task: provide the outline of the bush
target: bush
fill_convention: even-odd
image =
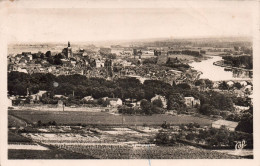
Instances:
[[[201,113],[205,115],[210,115],[214,108],[214,107],[208,104],[203,104],[203,106],[202,104],[199,110],[200,112]]]
[[[170,128],[170,124],[168,123],[166,123],[166,121],[160,126],[165,129],[166,129]]]
[[[145,114],[150,115],[152,114],[152,104],[147,100],[143,99],[143,101],[142,99],[140,105],[142,110]]]
[[[176,143],[176,135],[172,134],[168,132],[163,131],[159,131],[159,132],[155,137],[155,143],[158,145],[171,145]]]
[[[162,100],[161,99],[157,99],[153,101],[152,102],[153,106],[159,107],[162,108],[163,106]]]
[[[249,113],[244,113],[241,118],[241,120],[236,128],[237,131],[240,131],[249,133],[253,133],[253,115]]]
[[[193,141],[195,139],[196,135],[194,133],[190,133],[186,135],[185,138],[190,141]]]
[[[165,109],[161,108],[162,107],[152,106],[152,113],[158,114],[162,114],[165,113]]]

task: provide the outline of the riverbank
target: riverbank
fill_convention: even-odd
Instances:
[[[227,68],[228,69],[234,69],[246,71],[251,72],[253,72],[252,68],[251,70],[249,69],[242,68],[236,67],[234,67],[230,65],[224,64],[224,60],[219,60],[221,61],[217,61],[213,63],[214,65],[222,67],[225,67],[224,70]]]
[[[222,57],[220,56],[210,56],[211,58],[204,60],[200,62],[193,62],[189,64],[193,69],[199,71],[203,73],[200,75],[200,79],[208,79],[213,81],[217,81],[236,80],[247,80],[252,78],[248,78],[247,75],[242,72],[238,71],[233,72],[227,71],[225,71],[224,67],[214,65],[214,63],[222,60]]]

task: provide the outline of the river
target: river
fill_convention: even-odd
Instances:
[[[213,65],[213,61],[214,62],[222,60],[222,57],[218,56],[210,56],[211,58],[204,60],[200,62],[195,62],[195,61],[189,64],[194,69],[198,71],[201,71],[203,74],[200,75],[200,78],[203,79],[209,79],[213,81],[217,81],[232,80],[250,80],[250,78],[246,76],[242,73],[238,73],[234,71],[226,71],[225,72],[224,67]]]

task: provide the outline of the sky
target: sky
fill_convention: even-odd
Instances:
[[[96,41],[119,40],[150,39],[148,38],[185,38],[231,36],[253,36],[253,15],[254,3],[242,1],[233,3],[232,2],[223,2],[207,3],[199,1],[196,3],[179,3],[175,4],[164,1],[166,3],[160,3],[157,1],[151,1],[155,3],[146,3],[142,1],[141,5],[135,1],[127,3],[118,3],[119,1],[110,1],[110,4],[103,1],[97,5],[91,1],[93,3],[79,5],[80,3],[66,5],[58,3],[52,7],[45,3],[30,3],[26,4],[20,3],[10,3],[5,9],[5,15],[2,26],[2,33],[7,36],[9,41],[28,42],[48,42],[77,41]]]

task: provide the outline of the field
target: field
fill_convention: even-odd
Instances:
[[[39,120],[43,123],[47,123],[54,120],[58,124],[65,124],[76,125],[80,123],[83,124],[87,124],[92,125],[90,124],[101,125],[144,125],[142,124],[151,125],[161,125],[165,121],[173,125],[185,124],[193,122],[202,125],[211,125],[212,120],[204,118],[196,117],[187,115],[177,116],[168,115],[162,114],[157,114],[150,116],[142,116],[132,115],[134,116],[126,115],[115,115],[104,112],[78,112],[64,111],[66,112],[56,111],[52,112],[48,111],[25,111],[9,110],[9,114],[20,118],[30,123],[37,123]]]
[[[9,131],[8,134],[8,143],[28,143],[33,142],[31,140],[22,136]]]
[[[8,116],[8,126],[15,127],[25,127],[26,125],[26,123],[24,121],[17,118],[13,116],[9,115]]]
[[[60,145],[59,147],[75,152],[82,154],[88,155],[96,158],[105,159],[235,159],[240,157],[238,157],[226,154],[215,152],[210,150],[206,150],[199,148],[197,148],[180,144],[181,145],[169,146],[165,147],[157,146],[151,146],[139,147],[121,146],[99,145],[95,146],[91,146],[73,145],[74,146],[68,145]]]
[[[8,159],[91,159],[94,157],[83,155],[85,154],[79,154],[75,152],[71,152],[67,150],[61,149],[56,148],[58,147],[47,146],[43,146],[39,145],[36,147],[41,147],[49,149],[47,150],[33,150],[36,148],[26,149],[22,148],[24,147],[28,147],[32,146],[33,148],[36,144],[33,141],[18,134],[9,131],[8,134],[8,148],[13,147],[10,149],[8,149]],[[18,149],[15,149],[16,146]],[[20,150],[19,148],[20,146],[21,148]]]
[[[93,159],[93,157],[84,155],[85,154],[81,154],[73,152],[72,152],[65,150],[53,148],[54,149],[41,151],[39,150],[19,150],[9,149],[8,152],[8,159]]]
[[[145,123],[148,125],[161,125],[165,120],[169,123],[178,125],[184,123],[196,122],[202,125],[209,125],[212,120],[196,117],[186,115],[182,116],[160,115],[144,116],[127,116],[115,115],[104,112],[79,112],[72,111],[68,112],[54,111],[25,111],[9,110],[9,127],[17,126],[25,124],[24,120],[28,123],[33,123],[40,120],[44,123],[48,123],[50,121],[55,121],[59,124],[95,124],[100,126],[89,130],[89,127],[83,128],[79,131],[75,132],[74,129],[61,131],[61,127],[59,126],[48,128],[36,128],[40,131],[36,133],[15,133],[16,129],[9,129],[8,136],[8,158],[11,159],[221,159],[227,159],[240,158],[233,155],[221,153],[215,151],[198,148],[182,144],[177,144],[173,146],[157,146],[153,144],[147,144],[156,131],[157,126],[149,127],[155,130],[151,133],[143,133],[136,129],[143,126],[129,128],[115,125],[121,125],[123,118],[123,123],[130,126],[135,124],[142,125]],[[92,132],[97,128],[98,133]]]

